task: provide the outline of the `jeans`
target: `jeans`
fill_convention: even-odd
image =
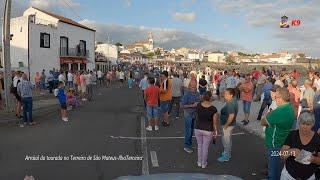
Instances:
[[[54,83],[54,81],[48,81],[49,87],[49,93],[53,93]]]
[[[195,118],[194,118],[190,115],[189,114],[185,114],[184,120],[185,122],[185,130],[184,135],[185,133],[184,146],[186,148],[192,148],[192,138],[194,130],[194,124]]]
[[[90,102],[92,100],[93,96],[93,85],[92,84],[88,84],[87,87],[87,98]]]
[[[73,81],[68,81],[68,86],[69,88],[73,88]]]
[[[23,119],[24,123],[30,122],[29,123],[33,122],[32,117],[32,110],[33,102],[32,97],[24,97],[26,98],[22,98],[23,112]]]
[[[313,129],[316,133],[320,127],[320,106],[316,106],[314,110],[315,119],[315,123]]]
[[[146,104],[147,105],[145,100],[144,97],[144,90],[142,90],[142,94],[144,103],[144,108],[146,108]]]
[[[279,180],[280,178],[280,155],[274,155],[279,153],[273,153],[275,152],[279,152],[280,150],[280,148],[268,148],[268,180]]]
[[[248,113],[249,114],[250,113],[251,105],[251,101],[247,101],[243,100],[243,107],[244,113]]]
[[[201,163],[203,165],[207,165],[208,151],[210,143],[212,139],[212,133],[211,131],[207,131],[203,130],[195,129],[195,134],[198,146],[198,163]]]
[[[268,109],[271,104],[271,102],[267,101],[263,101],[260,108],[258,116],[258,118],[256,119],[261,120],[262,114],[264,111],[266,107],[268,107]]]
[[[172,100],[170,104],[169,110],[169,114],[171,114],[172,109],[173,105],[176,105],[176,108],[175,117],[179,117],[180,115],[180,97],[172,97]]]
[[[235,126],[230,126],[225,129],[223,127],[222,132],[222,142],[224,150],[224,155],[229,158],[231,158],[231,154],[232,142],[232,134],[234,127]]]

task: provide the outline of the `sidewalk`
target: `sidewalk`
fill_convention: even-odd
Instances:
[[[33,101],[33,117],[36,122],[37,120],[37,119],[51,113],[55,112],[59,110],[59,107],[57,99],[53,97],[49,97],[43,98],[35,97]],[[5,110],[1,110],[0,113],[0,123],[1,125],[13,123],[17,122],[18,119],[16,117],[14,112],[9,113],[4,111]]]

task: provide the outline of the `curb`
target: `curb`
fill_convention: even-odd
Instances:
[[[49,114],[56,112],[58,112],[59,108],[59,106],[57,105],[52,105],[54,106],[50,106],[38,108],[33,110],[33,120],[37,120],[44,116],[44,115]],[[15,117],[14,116],[11,120],[11,118],[6,120],[2,120],[0,121],[0,125],[13,124],[17,122],[19,120]]]

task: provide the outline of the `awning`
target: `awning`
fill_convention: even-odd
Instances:
[[[87,64],[88,62],[89,61],[85,58],[75,57],[60,57],[60,63],[63,64],[67,64],[71,63],[70,64],[74,63]]]

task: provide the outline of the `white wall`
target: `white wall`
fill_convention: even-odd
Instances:
[[[225,62],[225,55],[222,53],[209,53],[208,56],[208,62]]]
[[[15,18],[11,19],[10,33],[13,35],[12,39],[10,42],[10,49],[11,67],[13,70],[17,70],[19,66],[19,62],[23,63],[25,68],[19,70],[21,70],[25,72],[29,69],[27,69],[28,63],[28,27],[27,22],[28,24],[28,18],[26,17],[17,17],[19,18]]]
[[[59,45],[58,47],[60,48],[60,36],[65,36],[69,38],[69,48],[76,48],[76,45],[78,45],[81,39],[82,40],[86,41],[86,50],[89,50],[89,57],[87,58],[88,60],[87,69],[91,70],[95,68],[95,32],[93,31],[82,28],[64,23],[59,21],[58,26],[59,35],[58,39]]]
[[[101,53],[106,57],[113,63],[111,64],[116,64],[117,58],[118,60],[118,50],[117,46],[110,44],[99,44],[98,46],[97,44],[96,52]]]
[[[34,9],[30,8],[24,12],[24,16],[11,19],[11,32],[14,36],[11,42],[11,56],[12,68],[15,69],[19,67],[19,62],[23,62],[25,69],[20,69],[27,73],[28,67],[28,15],[32,14],[36,14],[36,19],[40,18],[42,19],[41,23],[48,24],[55,24],[55,27],[51,26],[32,23],[29,23],[29,59],[31,80],[33,81],[36,72],[41,72],[43,68],[47,71],[54,69],[60,69],[60,37],[63,36],[68,37],[69,43],[69,48],[75,48],[79,44],[80,40],[86,41],[86,50],[89,50],[89,54],[87,66],[88,71],[95,68],[95,56],[94,52],[95,32],[76,26],[61,22],[59,22],[54,18]],[[50,34],[50,48],[40,48],[40,33],[45,33]]]

